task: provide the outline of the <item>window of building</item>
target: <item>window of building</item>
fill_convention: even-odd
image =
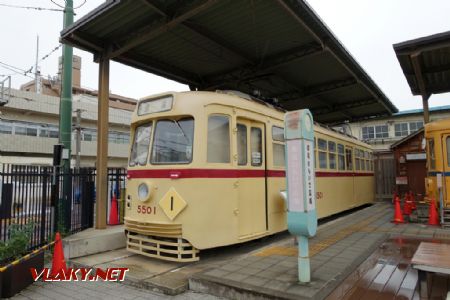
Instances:
[[[362,127],[362,139],[365,140],[370,139],[374,139],[375,137],[375,130],[373,126],[368,126],[366,127]]]
[[[237,124],[237,143],[238,165],[247,165],[247,128],[245,125],[241,124]]]
[[[27,128],[23,126],[20,126],[15,124],[14,129],[14,134],[17,135],[27,135]]]
[[[329,153],[328,157],[329,161],[329,168],[335,170],[336,168],[336,143],[331,141],[328,141],[328,147]]]
[[[423,126],[423,122],[421,121],[417,121],[419,122],[410,122],[409,125],[410,134],[422,128]]]
[[[12,132],[13,128],[12,123],[7,122],[3,121],[0,121],[0,133],[5,134],[12,134]]]
[[[342,144],[338,144],[337,146],[338,152],[338,169],[341,170],[345,170],[345,161],[344,146]]]
[[[395,129],[395,136],[398,137],[407,136],[408,134],[408,123],[398,123],[394,125]]]
[[[285,146],[283,142],[284,142],[284,129],[280,127],[273,126],[272,128],[273,148],[273,162],[274,166],[280,167],[284,167],[285,165]]]
[[[378,125],[376,126],[375,127],[375,137],[378,138],[388,138],[389,136],[388,130],[388,126],[386,125]]]
[[[317,140],[318,144],[318,152],[319,168],[322,169],[326,169],[327,167],[327,141],[323,139],[320,138]]]
[[[155,128],[153,140],[151,160],[151,164],[183,164],[192,162],[193,146],[194,124],[194,119],[191,117],[178,120],[161,120],[157,121]]]
[[[349,170],[353,170],[353,163],[352,154],[352,150],[351,148],[347,148],[345,149],[346,159],[346,169]]]
[[[140,126],[136,128],[134,136],[134,140],[131,151],[130,156],[130,166],[141,165],[145,165],[147,160],[149,149],[151,132],[152,128],[152,123],[148,123],[150,124],[145,124]]]
[[[217,115],[211,115],[208,120],[207,153],[207,162],[212,163],[230,163],[230,139],[229,120],[229,116]]]

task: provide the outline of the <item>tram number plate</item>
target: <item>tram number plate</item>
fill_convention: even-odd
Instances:
[[[137,208],[137,213],[146,214],[156,214],[156,206],[150,207],[152,206],[138,205]]]

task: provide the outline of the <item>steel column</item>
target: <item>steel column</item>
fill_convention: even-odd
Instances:
[[[107,189],[107,171],[108,147],[109,105],[109,59],[102,55],[101,54],[99,61],[99,82],[98,103],[97,142],[97,154],[96,165],[97,169],[96,180],[96,229],[106,229],[106,216],[108,192]]]

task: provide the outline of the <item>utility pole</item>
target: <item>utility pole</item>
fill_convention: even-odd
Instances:
[[[59,142],[64,145],[66,155],[63,155],[62,170],[65,175],[63,178],[63,198],[60,202],[62,205],[62,223],[66,230],[70,230],[71,218],[71,193],[72,195],[71,178],[69,175],[70,170],[71,152],[72,119],[72,67],[73,47],[63,44],[63,50],[62,61],[63,65],[62,72],[62,80],[60,106],[59,137]],[[63,25],[65,29],[72,24],[74,19],[73,6],[73,0],[65,0],[64,19]]]
[[[75,126],[76,134],[76,163],[75,167],[77,170],[77,172],[79,172],[80,166],[81,146],[81,115],[82,111],[81,109],[77,109],[76,112],[76,122]]]
[[[38,64],[39,62],[39,35],[37,35],[36,53],[35,70],[35,90],[37,94],[40,94],[41,92],[41,87],[40,72]]]

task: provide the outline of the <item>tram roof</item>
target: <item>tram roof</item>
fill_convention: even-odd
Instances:
[[[393,45],[397,57],[404,74],[411,89],[412,95],[427,95],[450,92],[450,31],[407,41]]]
[[[289,110],[309,108],[317,121],[324,123],[337,123],[393,114],[398,110],[308,5],[304,0],[245,1],[192,0],[188,1],[168,0],[141,0],[137,1],[109,0],[61,32],[61,41],[93,53],[95,57],[103,55],[115,61],[189,85],[192,90],[236,90],[267,99],[274,99],[283,108]]]

